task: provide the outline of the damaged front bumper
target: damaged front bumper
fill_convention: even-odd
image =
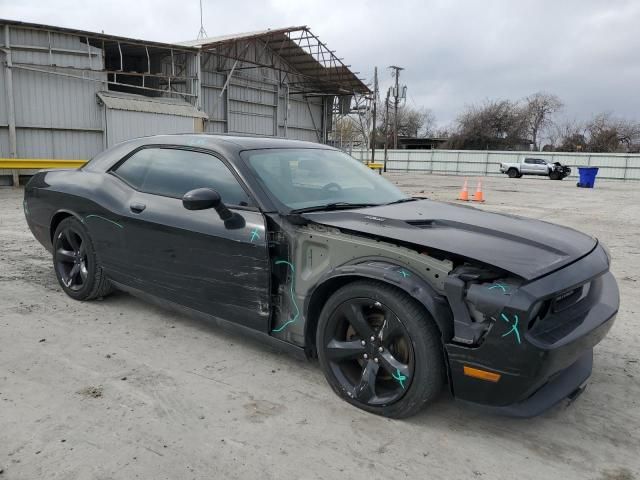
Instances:
[[[532,282],[519,286],[494,289],[486,285],[482,308],[488,309],[493,296],[500,308],[491,314],[492,323],[478,345],[464,345],[452,342],[446,345],[452,391],[457,399],[480,405],[496,413],[520,417],[530,417],[540,414],[565,398],[577,395],[591,373],[593,348],[607,333],[613,324],[619,305],[619,294],[616,281],[610,272],[607,254],[601,246],[597,246],[591,253],[567,267]],[[492,381],[468,375],[469,368],[492,373]]]

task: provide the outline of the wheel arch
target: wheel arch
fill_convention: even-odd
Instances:
[[[53,238],[56,230],[59,224],[66,218],[70,217],[74,217],[83,223],[82,218],[74,212],[67,210],[58,210],[52,217],[50,223],[50,230],[49,234],[52,246],[53,244]]]
[[[360,264],[339,267],[328,272],[316,285],[309,294],[304,304],[305,322],[305,342],[315,356],[316,342],[315,335],[322,307],[333,293],[345,285],[360,280],[377,280],[397,288],[418,301],[432,317],[441,335],[444,345],[453,335],[453,318],[451,310],[445,297],[439,294],[424,280],[411,272],[408,268],[386,262],[369,262]],[[406,278],[390,272],[397,272],[398,266],[411,273]]]

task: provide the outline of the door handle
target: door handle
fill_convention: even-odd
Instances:
[[[132,203],[130,206],[130,210],[134,213],[141,213],[146,207],[146,205],[145,204],[137,203]]]

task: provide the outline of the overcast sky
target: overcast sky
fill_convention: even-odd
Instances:
[[[571,119],[582,119],[601,111],[612,111],[618,116],[640,120],[640,0],[494,0],[442,1],[280,0],[204,0],[204,27],[210,36],[295,25],[306,25],[369,81],[377,64],[383,89],[390,81],[389,65],[404,66],[400,81],[408,86],[408,104],[431,108],[442,126],[453,121],[465,104],[477,103],[489,98],[520,98],[539,90],[558,94],[566,104],[564,115]],[[199,30],[198,0],[171,1],[167,0],[47,0],[0,0],[0,17],[56,25],[131,37],[170,42],[193,39]]]

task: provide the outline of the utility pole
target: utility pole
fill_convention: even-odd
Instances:
[[[377,109],[378,89],[378,85],[377,66],[374,69],[374,87],[373,110],[372,128],[371,145],[371,163],[375,162],[376,136],[376,125]]]
[[[389,68],[393,69],[395,78],[394,103],[394,149],[398,148],[397,144],[398,142],[398,108],[400,95],[399,86],[399,79],[400,71],[404,69],[404,68],[396,66],[390,66]]]
[[[385,103],[385,132],[384,155],[384,160],[383,171],[386,172],[387,170],[388,148],[388,137],[389,115],[389,103],[391,87],[387,91]]]

